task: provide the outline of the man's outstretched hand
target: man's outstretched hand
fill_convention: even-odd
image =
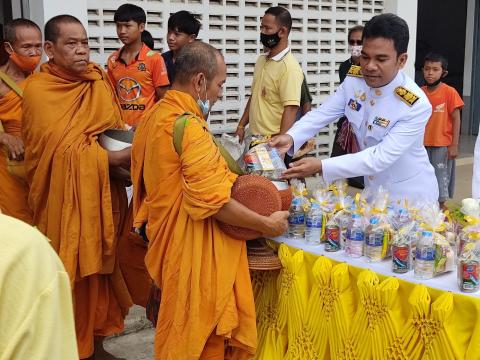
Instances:
[[[276,148],[282,155],[286,154],[291,147],[292,147],[294,143],[293,138],[289,135],[285,134],[283,135],[279,135],[274,137],[269,141],[269,145]]]
[[[304,178],[312,175],[321,172],[322,166],[322,162],[314,157],[307,157],[291,163],[290,162],[290,167],[283,173],[282,177],[286,179],[297,178]]]

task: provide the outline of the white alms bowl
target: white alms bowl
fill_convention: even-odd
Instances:
[[[134,132],[130,131],[115,129],[107,130],[100,135],[98,139],[99,144],[105,149],[111,151],[119,151],[131,146],[133,141]]]

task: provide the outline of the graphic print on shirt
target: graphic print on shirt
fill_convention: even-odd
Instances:
[[[445,103],[441,103],[441,104],[436,105],[434,109],[434,112],[438,112],[442,113],[445,112]]]
[[[134,79],[130,77],[124,77],[119,80],[117,87],[118,96],[124,101],[129,102],[137,100],[141,95],[142,88],[139,82]]]

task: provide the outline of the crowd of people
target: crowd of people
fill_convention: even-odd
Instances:
[[[207,119],[211,108],[220,97],[227,76],[224,56],[209,44],[196,40],[202,24],[189,11],[180,11],[170,16],[166,38],[169,50],[162,54],[153,50],[154,40],[145,29],[147,19],[143,8],[125,3],[113,14],[118,36],[123,46],[108,57],[106,69],[90,61],[87,31],[79,20],[71,15],[57,15],[47,22],[43,31],[29,19],[16,19],[6,25],[0,56],[0,159],[0,219],[2,258],[0,265],[0,324],[0,355],[1,359],[112,359],[103,349],[103,338],[123,331],[124,319],[133,303],[149,308],[155,320],[155,359],[245,359],[254,356],[257,344],[255,307],[248,265],[246,244],[222,232],[217,221],[255,230],[267,237],[279,236],[287,230],[288,211],[278,211],[267,217],[257,214],[231,197],[231,189],[238,175],[231,171],[208,128]],[[421,89],[402,70],[408,57],[409,28],[404,20],[393,14],[376,15],[363,26],[354,26],[347,35],[351,57],[339,66],[340,86],[322,105],[311,111],[311,98],[304,73],[288,46],[293,21],[287,9],[278,6],[267,9],[261,21],[259,39],[267,52],[257,59],[248,103],[235,131],[240,140],[271,137],[270,144],[285,154],[285,179],[302,178],[319,172],[326,181],[362,177],[359,186],[387,188],[393,197],[421,198],[443,202],[449,197],[458,147],[461,99],[454,89],[441,82],[448,72],[448,60],[439,54],[428,54],[424,65],[425,87]],[[322,160],[294,155],[325,126],[340,119],[332,158]],[[121,150],[107,150],[98,143],[100,135],[111,128],[136,132],[132,146]],[[351,135],[356,146],[345,148],[345,134]],[[37,72],[43,49],[48,59]],[[132,200],[128,196],[128,188],[133,187]]]

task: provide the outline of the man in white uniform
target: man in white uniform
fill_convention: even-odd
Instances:
[[[377,187],[381,185],[389,190],[393,199],[407,199],[434,201],[438,201],[438,185],[423,144],[425,126],[431,114],[431,105],[422,90],[409,78],[401,70],[406,63],[409,34],[408,26],[404,20],[394,14],[384,14],[373,17],[366,25],[363,32],[363,47],[359,66],[351,66],[347,77],[334,94],[327,99],[320,107],[308,113],[301,119],[285,134],[272,139],[271,145],[275,146],[282,152],[294,153],[307,140],[319,132],[319,130],[336,120],[344,114],[352,124],[361,152],[322,160],[307,158],[294,162],[284,174],[285,178],[303,177],[318,173],[327,181],[358,176],[365,176],[365,187]]]

